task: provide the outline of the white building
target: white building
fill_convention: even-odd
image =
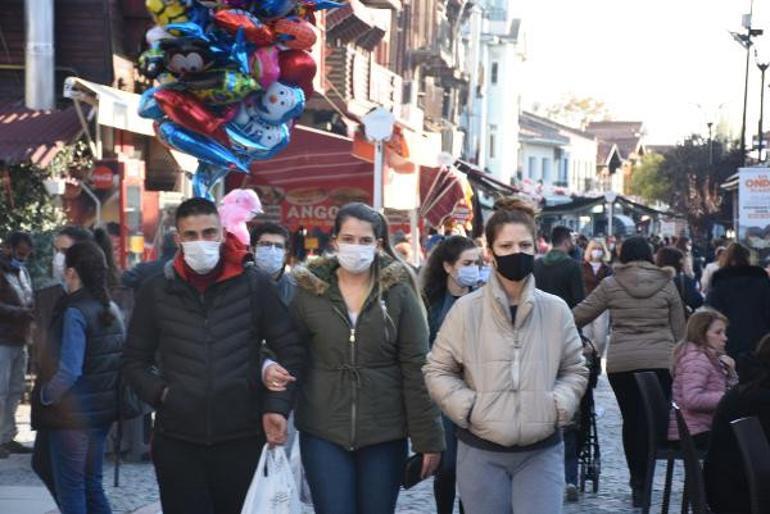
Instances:
[[[500,181],[509,184],[515,176],[519,159],[518,155],[519,143],[518,139],[522,64],[525,57],[525,41],[522,30],[522,20],[514,17],[511,3],[506,0],[484,0],[472,8],[468,23],[464,31],[466,55],[471,78],[471,84],[466,110],[463,117],[463,124],[467,132],[464,158],[474,163]]]
[[[522,112],[519,118],[520,131],[519,135],[520,149],[517,178],[526,184],[536,183],[540,185],[546,196],[556,188],[560,188],[564,194],[580,194],[597,188],[596,162],[598,142],[596,137],[584,131],[566,126],[528,112]]]

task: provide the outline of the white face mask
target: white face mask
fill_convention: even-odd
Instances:
[[[52,273],[54,278],[58,281],[64,283],[65,267],[65,256],[64,252],[56,251],[53,258],[52,267]]]
[[[338,245],[337,258],[342,268],[351,273],[362,273],[368,270],[371,266],[375,256],[376,246],[370,245],[347,244],[341,243]]]
[[[284,267],[285,254],[285,250],[271,246],[257,246],[255,253],[255,261],[258,268],[271,275],[278,273]]]
[[[595,249],[597,250],[592,250],[591,255],[592,259],[596,261],[598,261],[602,259],[603,255],[603,251],[599,249]]]
[[[205,274],[213,270],[217,265],[220,259],[220,254],[221,242],[217,241],[193,241],[191,242],[182,242],[183,256],[186,264],[194,271],[199,274]]]

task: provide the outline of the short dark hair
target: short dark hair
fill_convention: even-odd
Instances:
[[[635,261],[645,261],[654,264],[652,251],[652,247],[644,237],[639,236],[635,236],[622,241],[620,256],[620,262],[624,264]]]
[[[74,225],[70,225],[66,226],[57,232],[57,236],[65,236],[71,238],[75,242],[93,241],[93,234],[88,230],[84,228]]]
[[[558,246],[568,240],[571,240],[572,235],[570,229],[564,226],[555,226],[551,232],[551,242],[553,246]]]
[[[219,216],[219,214],[215,203],[206,199],[197,197],[188,199],[182,202],[177,208],[175,216],[175,224],[178,226],[180,219],[198,215],[214,215]]]
[[[15,231],[10,234],[8,238],[8,243],[9,247],[13,249],[17,248],[20,243],[25,243],[33,249],[34,245],[32,238],[29,233],[19,231]]]
[[[277,235],[283,237],[288,244],[290,240],[290,233],[284,226],[271,222],[264,222],[254,227],[251,232],[250,242],[252,246],[256,245],[262,235],[267,234]]]
[[[679,249],[672,247],[662,247],[657,252],[655,258],[655,264],[660,267],[673,267],[677,273],[681,273],[683,270],[683,265],[684,253]]]
[[[746,247],[739,243],[733,242],[728,247],[724,262],[725,262],[724,267],[736,267],[749,266],[751,257],[750,250]]]

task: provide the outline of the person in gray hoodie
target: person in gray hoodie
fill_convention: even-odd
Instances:
[[[644,501],[644,484],[647,471],[647,436],[641,397],[634,378],[634,372],[651,371],[656,373],[666,396],[670,397],[672,380],[669,369],[673,347],[684,337],[685,329],[684,309],[678,292],[672,280],[672,274],[653,264],[652,248],[643,237],[632,237],[621,244],[620,263],[614,267],[614,275],[604,279],[588,297],[572,310],[578,327],[585,326],[607,310],[611,313],[612,340],[607,353],[607,374],[621,411],[623,422],[623,444],[629,470],[634,506],[639,508]]]

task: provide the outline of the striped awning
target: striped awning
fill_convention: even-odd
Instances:
[[[22,101],[8,103],[0,106],[0,159],[12,164],[27,161],[42,167],[47,166],[58,152],[65,146],[74,142],[83,130],[73,107],[61,110],[30,110],[23,106]]]

